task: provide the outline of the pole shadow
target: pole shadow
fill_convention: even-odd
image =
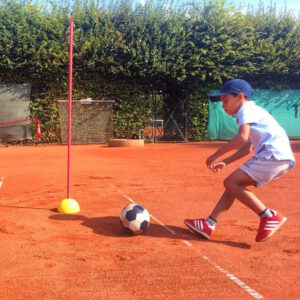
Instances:
[[[99,235],[113,237],[131,237],[135,236],[128,231],[124,229],[120,223],[119,217],[115,216],[108,216],[100,217],[88,218],[82,215],[74,215],[56,214],[48,217],[53,220],[68,221],[81,221],[81,225],[92,229],[94,233]],[[233,247],[239,248],[247,250],[251,249],[251,245],[246,243],[223,240],[209,240],[203,239],[199,236],[191,232],[190,230],[176,226],[170,225],[165,225],[168,229],[165,228],[161,225],[152,222],[147,230],[143,235],[152,237],[173,239],[210,243],[223,244],[228,246]]]
[[[57,210],[56,209],[52,209],[39,207],[31,207],[27,206],[11,205],[6,205],[0,204],[0,207],[7,208],[12,208],[25,209],[40,210],[44,210],[48,211],[57,212]]]

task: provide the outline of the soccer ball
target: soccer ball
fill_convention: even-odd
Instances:
[[[120,220],[123,227],[130,230],[132,234],[137,235],[142,233],[149,227],[150,219],[150,215],[148,211],[145,208],[138,204],[130,204],[128,205],[122,209],[120,216]]]

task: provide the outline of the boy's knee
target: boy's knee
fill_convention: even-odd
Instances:
[[[234,176],[229,176],[224,180],[223,184],[226,190],[231,190],[235,188],[236,187],[240,187],[244,186],[243,182],[241,182]]]
[[[223,183],[224,187],[226,190],[230,190],[230,189],[233,185],[233,183],[230,177],[229,177],[225,178],[225,179]]]
[[[231,191],[235,189],[236,188],[244,188],[251,184],[249,184],[245,182],[240,180],[234,176],[229,175],[224,181],[223,184],[225,189],[229,191]]]

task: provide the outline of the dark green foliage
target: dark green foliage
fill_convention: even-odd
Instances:
[[[207,134],[208,134],[207,130],[208,118],[208,106],[209,106],[207,93],[208,94],[210,90],[202,89],[202,90],[198,89],[192,94],[190,94],[189,101],[189,128],[189,132],[188,139],[198,141],[205,140],[208,138]]]
[[[56,140],[59,125],[55,100],[60,99],[67,99],[68,87],[68,55],[69,11],[73,12],[75,25],[74,32],[74,59],[73,98],[116,99],[114,118],[114,133],[116,137],[129,137],[140,132],[151,120],[151,94],[154,90],[163,92],[169,104],[189,95],[189,140],[205,140],[208,115],[208,107],[207,92],[229,79],[239,77],[249,80],[254,86],[265,87],[299,87],[300,71],[300,32],[299,19],[288,10],[278,11],[274,5],[264,6],[262,0],[256,11],[249,5],[248,9],[230,6],[223,0],[204,0],[180,2],[173,1],[171,6],[166,5],[171,1],[146,1],[144,6],[128,0],[110,1],[99,0],[71,1],[0,0],[0,83],[31,83],[33,88],[31,108],[31,115],[41,118],[45,141]]]

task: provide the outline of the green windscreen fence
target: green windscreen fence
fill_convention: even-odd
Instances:
[[[286,131],[290,139],[300,139],[300,89],[287,90],[277,91],[265,89],[257,89],[251,98],[255,103],[268,111]],[[222,103],[209,101],[209,112],[208,133],[208,137],[213,140],[230,140],[238,131],[238,127],[235,118],[227,115],[222,108]]]

